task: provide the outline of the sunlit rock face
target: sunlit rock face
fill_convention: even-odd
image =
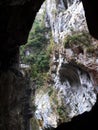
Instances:
[[[54,76],[54,85],[52,86],[48,86],[48,88],[40,90],[40,91],[36,93],[35,101],[36,109],[35,113],[35,117],[38,121],[39,127],[40,130],[43,130],[49,128],[55,128],[61,123],[67,122],[71,121],[72,118],[83,113],[87,111],[89,112],[92,108],[96,101],[96,93],[94,89],[93,83],[91,79],[89,74],[84,70],[80,67],[76,66],[72,64],[63,64],[60,68],[60,69],[57,75]]]
[[[65,0],[60,0],[58,1],[54,0],[50,1],[52,0],[47,0],[46,3],[46,25],[51,27],[53,36],[55,41],[55,42],[59,43],[63,40],[65,36],[71,33],[73,32],[71,31],[76,31],[87,30],[87,26],[86,24],[84,12],[82,4],[83,3],[78,0],[69,1]]]
[[[64,52],[59,49],[61,49],[60,46],[58,51],[54,51],[54,54],[52,58],[52,63],[50,71],[52,80],[52,83],[47,86],[48,87],[43,87],[37,91],[36,90],[35,99],[35,107],[36,105],[35,117],[38,123],[39,129],[40,130],[42,130],[50,128],[55,128],[60,124],[65,122],[69,122],[73,119],[72,118],[82,114],[85,112],[89,112],[92,108],[94,105],[96,101],[96,92],[94,88],[94,83],[89,73],[85,67],[80,65],[73,61],[67,62],[66,59]]]
[[[92,107],[96,101],[96,94],[94,92],[94,88],[93,83],[90,78],[88,74],[77,66],[72,65],[68,64],[64,64],[66,65],[61,66],[59,76],[56,76],[55,79],[55,85],[56,89],[58,89],[60,93],[61,97],[64,97],[65,105],[66,110],[68,114],[68,118],[69,117],[73,118],[72,117],[77,115],[80,114],[81,114],[86,111],[90,111]],[[68,107],[68,108],[66,107],[67,105]]]
[[[47,87],[43,87],[35,93],[35,107],[36,105],[35,117],[38,123],[39,129],[40,130],[41,130],[52,128],[57,128],[58,125],[65,122],[69,122],[71,121],[73,117],[77,117],[77,116],[82,114],[85,112],[89,112],[92,108],[96,102],[96,98],[97,93],[95,89],[94,83],[90,74],[89,73],[88,69],[85,66],[81,64],[77,64],[77,62],[73,60],[67,61],[68,55],[68,51],[67,54],[63,47],[59,46],[58,49],[54,50],[54,52],[51,61],[50,76],[51,74],[52,83],[48,84],[48,86]],[[70,51],[69,57],[74,53]]]
[[[51,55],[51,60],[49,73],[51,81],[45,86],[44,86],[37,90],[35,94],[35,98],[34,102],[36,107],[35,114],[35,118],[37,122],[37,124],[39,128],[36,129],[41,130],[47,130],[55,128],[57,128],[59,124],[61,124],[65,122],[70,122],[73,118],[83,114],[84,112],[88,112],[91,111],[91,110],[94,105],[96,101],[97,96],[96,98],[97,93],[95,89],[95,84],[90,72],[91,72],[89,67],[88,66],[89,63],[93,64],[94,60],[92,58],[92,54],[85,53],[85,50],[89,48],[84,44],[90,44],[88,45],[92,47],[94,45],[92,40],[87,36],[85,41],[84,35],[82,41],[84,42],[80,43],[81,39],[79,40],[78,38],[78,45],[76,40],[69,46],[65,47],[64,42],[65,39],[68,35],[73,36],[75,36],[72,34],[76,33],[76,36],[79,32],[80,36],[82,32],[88,32],[84,14],[84,12],[82,4],[79,0],[72,0],[74,1],[68,0],[57,0],[59,1],[53,0],[47,0],[46,3],[46,26],[51,28],[52,32],[52,35],[55,42],[55,46]]]

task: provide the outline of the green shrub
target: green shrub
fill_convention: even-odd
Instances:
[[[44,76],[45,74],[43,73],[47,73],[49,69],[49,63],[50,55],[51,51],[48,49],[49,39],[46,38],[47,33],[48,34],[50,35],[49,29],[45,28],[44,26],[39,23],[39,21],[35,20],[35,22],[32,29],[31,30],[30,35],[29,33],[28,43],[20,48],[20,57],[21,63],[27,64],[31,66],[31,72],[32,70],[31,75],[32,79],[36,79],[36,84],[38,87],[42,85],[44,82],[44,78],[45,80]],[[29,55],[25,55],[27,54],[25,53],[28,49],[29,50]]]
[[[68,46],[68,48],[72,46],[73,44],[88,47],[90,43],[90,38],[91,38],[89,34],[90,33],[85,32],[82,32],[78,33],[74,33],[71,35],[67,35],[69,36],[65,37],[64,42],[64,47],[67,48]]]

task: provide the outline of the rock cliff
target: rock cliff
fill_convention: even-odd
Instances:
[[[57,2],[58,1],[52,0],[54,1],[47,0],[46,3],[46,24],[47,26],[51,26],[52,32],[55,42],[59,43],[63,40],[65,36],[73,31],[78,31],[85,30],[87,29],[87,25],[86,24],[84,12],[82,4],[83,3],[78,0],[68,1],[66,1],[66,5],[64,1],[65,0],[61,0]]]
[[[97,75],[97,64],[97,41],[93,39],[90,40],[92,41],[88,49],[87,44],[91,42],[89,40],[86,45],[75,46],[77,44],[71,44],[71,40],[73,32],[78,30],[81,32],[82,29],[87,31],[82,4],[77,0],[50,0],[52,1],[46,0],[46,22],[48,27],[51,27],[54,40],[57,43],[51,57],[52,64],[50,68],[50,79],[48,83],[47,90],[45,86],[36,92],[35,99],[34,101],[36,106],[35,113],[36,120],[34,119],[33,127],[37,129],[51,129],[51,127],[57,127],[60,123],[68,121],[74,116],[81,114],[85,111],[90,111],[96,100],[96,94],[93,83],[92,76]],[[29,123],[29,119],[32,115],[29,108],[30,94],[31,93],[28,76],[26,78],[27,73],[23,76],[19,70],[19,47],[27,42],[28,35],[35,18],[36,14],[44,0],[0,0],[0,130],[20,130],[27,130],[31,129]],[[92,35],[98,39],[98,29],[97,25],[98,21],[97,16],[97,6],[96,1],[88,1],[82,0],[85,8],[88,26]],[[81,40],[77,39],[74,34],[75,38],[74,43],[77,43],[77,41],[81,44]],[[87,52],[90,52],[89,55],[83,51],[86,47]],[[78,62],[75,61],[75,64],[73,64],[72,59],[77,60]],[[72,76],[66,75],[65,70],[71,75]],[[65,39],[69,33],[70,35],[66,41]],[[81,37],[81,33],[79,33],[78,37]],[[34,123],[39,125],[34,127]],[[91,60],[92,56],[96,58]],[[82,67],[81,65],[82,61],[84,61]],[[96,86],[97,84],[97,76],[96,77]],[[78,80],[77,84],[74,79]],[[77,51],[76,55],[72,56]],[[80,63],[78,66],[77,68],[77,63]],[[87,40],[89,35],[84,35],[87,36]],[[91,53],[96,52],[94,55]],[[66,47],[66,42],[67,43],[67,50]],[[80,90],[83,92],[80,94]],[[78,95],[81,97],[78,99]],[[92,75],[89,74],[90,71]],[[81,104],[78,102],[81,101]],[[72,49],[70,46],[72,45]],[[71,65],[68,64],[71,63]]]
[[[93,67],[97,67],[97,63],[98,57],[96,53],[97,49],[98,51],[97,41],[90,36],[87,26],[83,7],[81,1],[77,0],[70,1],[70,0],[66,1],[62,0],[57,1],[55,0],[47,0],[45,4],[46,6],[46,12],[45,23],[48,28],[50,27],[52,32],[52,36],[54,41],[54,45],[53,50],[51,56],[51,60],[49,73],[50,79],[47,84],[36,91],[35,98],[35,107],[36,105],[35,118],[37,119],[37,123],[39,127],[39,130],[50,129],[56,128],[58,125],[64,122],[68,122],[72,120],[72,118],[84,113],[84,112],[88,112],[91,110],[95,103],[97,98],[97,93],[96,89],[95,89],[98,84],[97,83],[97,79],[95,79],[94,74],[98,75],[97,68],[95,70]],[[96,52],[93,54],[94,50]]]

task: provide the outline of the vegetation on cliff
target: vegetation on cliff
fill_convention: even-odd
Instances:
[[[34,23],[33,27],[29,35],[28,42],[27,44],[21,47],[20,52],[20,60],[22,64],[26,64],[30,65],[32,73],[31,71],[31,78],[37,82],[35,83],[39,86],[41,86],[43,83],[49,69],[49,63],[51,48],[50,39],[49,39],[51,35],[50,30],[49,32],[49,28],[46,28],[44,24],[38,20],[36,19]]]

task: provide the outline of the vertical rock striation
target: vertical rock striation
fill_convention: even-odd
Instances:
[[[90,54],[85,52],[86,48],[88,50],[90,49],[88,48],[93,46],[93,41],[91,37],[89,36],[84,13],[82,2],[78,0],[47,0],[46,3],[46,25],[47,27],[51,27],[52,34],[54,41],[54,47],[52,51],[49,75],[51,79],[51,80],[48,84],[48,85],[41,87],[37,92],[36,90],[35,99],[35,103],[36,109],[35,114],[35,118],[37,121],[39,128],[39,130],[44,130],[52,129],[58,127],[59,124],[66,122],[70,122],[73,118],[78,116],[79,115],[81,116],[83,113],[91,111],[93,106],[95,105],[97,97],[97,93],[95,89],[95,85],[90,74],[90,70],[88,66],[87,67],[88,62],[93,62],[91,53]],[[67,37],[68,35],[69,37],[69,41],[68,41]]]
[[[83,3],[78,0],[75,0],[71,1],[67,0],[63,1],[65,0],[60,0],[59,2],[55,0],[47,0],[46,3],[46,25],[50,26],[51,28],[54,40],[57,43],[61,43],[66,35],[70,34],[71,33],[73,32],[71,31],[76,31],[87,30],[87,26],[86,24],[84,12],[82,4]]]

